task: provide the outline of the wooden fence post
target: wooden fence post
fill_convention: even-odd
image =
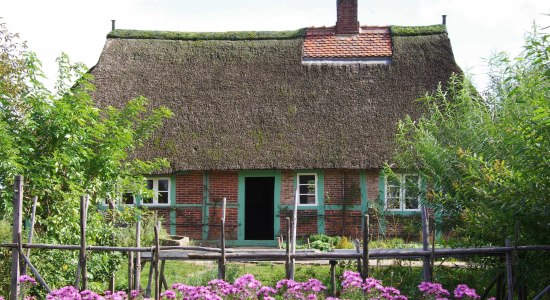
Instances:
[[[150,262],[148,279],[145,291],[145,298],[150,298],[151,294],[151,286],[153,277],[154,269],[154,260],[151,260]],[[154,258],[155,254],[154,253],[154,246],[151,253],[151,258]]]
[[[222,216],[220,220],[221,222],[220,243],[221,255],[218,264],[218,279],[220,279],[225,280],[226,276],[225,267],[226,260],[225,241],[225,226],[226,204],[226,199],[224,196],[222,204]]]
[[[497,275],[496,292],[495,290],[496,296],[496,300],[503,300],[502,294],[503,292],[502,284],[503,286],[502,274],[500,274],[500,271],[496,271],[499,272]]]
[[[359,274],[363,277],[362,267],[361,258],[358,257],[357,260],[357,270]],[[359,239],[355,239],[355,243],[356,251],[358,254],[362,253]]]
[[[128,256],[128,294],[132,293],[131,292],[134,288],[133,275],[134,265],[134,254],[131,250],[127,252]]]
[[[428,221],[427,210],[426,206],[422,206],[421,210],[422,226],[422,233],[423,251],[428,251],[429,249],[429,244],[428,240],[429,232],[429,226]],[[430,262],[429,255],[425,255],[424,257],[423,255],[423,278],[424,282],[428,282],[431,281],[430,266]]]
[[[33,239],[34,226],[35,222],[36,209],[37,201],[38,197],[36,196],[34,197],[33,198],[33,202],[31,215],[31,219],[29,232],[28,239],[28,244],[31,244]],[[27,264],[25,263],[24,263],[21,271],[21,275],[25,275],[26,273]],[[26,252],[26,257],[29,258],[30,256],[30,248],[28,248]]]
[[[80,199],[80,241],[81,239],[80,247],[81,245],[79,260],[81,268],[81,290],[87,290],[87,277],[86,254],[86,236],[87,214],[87,207],[88,197],[81,196]]]
[[[335,269],[337,262],[336,260],[329,260],[330,268],[330,276],[331,288],[330,295],[333,297],[337,296],[336,295],[336,271]]]
[[[287,232],[286,239],[286,252],[285,267],[286,279],[290,279],[291,274],[290,265],[291,261],[290,256],[290,244],[291,226],[291,222],[289,217],[286,217]]]
[[[435,279],[435,274],[434,276],[435,268],[435,245],[436,227],[435,216],[433,216],[432,219],[432,225],[431,248],[431,252],[430,259],[431,257],[430,268],[430,276],[432,280],[432,283]]]
[[[512,250],[507,250],[506,253],[506,272],[507,278],[508,296],[508,300],[513,300],[514,293],[514,289],[513,284],[514,286],[513,273],[513,265]],[[511,243],[509,238],[508,237],[505,241],[505,246],[507,247],[511,247]]]
[[[155,286],[155,295],[154,299],[160,299],[160,276],[159,267],[160,249],[160,245],[159,236],[161,225],[160,221],[158,221],[157,224],[154,229],[155,246],[154,257],[154,264]]]
[[[12,248],[11,282],[10,295],[10,300],[16,300],[20,291],[20,285],[18,280],[20,275],[20,259],[19,250],[18,250],[21,245],[19,245],[20,241],[22,222],[22,214],[23,192],[23,184],[24,178],[20,174],[15,177],[14,187],[13,208],[13,222],[12,241],[14,244],[18,243],[18,248]]]
[[[289,279],[294,280],[295,272],[295,261],[296,261],[293,255],[295,255],[295,244],[296,238],[295,234],[296,230],[296,225],[293,220],[292,222],[291,220],[292,234],[292,239],[290,245],[290,252],[289,275]]]
[[[162,285],[164,288],[164,290],[168,290],[169,288],[165,275],[165,272],[164,274],[166,260],[161,260],[160,271],[160,277],[162,284]]]
[[[370,233],[370,221],[368,213],[364,215],[363,226],[363,268],[362,277],[364,281],[369,275],[369,245]]]
[[[134,284],[134,289],[139,290],[141,290],[141,253],[136,251],[135,255]],[[141,240],[141,218],[139,215],[136,224],[136,246],[137,248],[141,247],[140,238]]]

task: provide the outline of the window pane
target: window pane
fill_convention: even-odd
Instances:
[[[309,185],[300,185],[299,190],[299,192],[301,195],[306,194],[315,194],[315,186]]]
[[[153,180],[146,180],[146,188],[152,190],[154,185],[153,184]]]
[[[299,184],[315,184],[315,175],[299,175]]]
[[[158,203],[161,204],[167,204],[168,202],[168,192],[159,192],[158,197]]]
[[[134,198],[132,193],[124,193],[122,196],[122,200],[123,204],[132,205],[134,204]]]
[[[300,195],[300,203],[298,204],[315,204],[315,196],[313,195]]]
[[[158,191],[168,191],[168,180],[158,180]]]
[[[407,197],[406,199],[405,197],[405,209],[418,209],[418,198],[411,198]]]
[[[400,203],[399,198],[387,198],[387,209],[400,209]]]
[[[141,202],[144,204],[153,204],[153,198],[148,198],[144,197]]]
[[[419,187],[419,177],[417,176],[409,175],[405,177],[404,188],[404,193],[403,197],[410,198],[418,198],[420,190]]]
[[[391,198],[399,199],[400,197],[400,188],[397,186],[388,186],[387,188],[387,192],[386,196],[388,199]]]
[[[388,176],[387,179],[387,186],[400,186],[400,176],[395,175],[397,176],[396,177],[392,176]]]

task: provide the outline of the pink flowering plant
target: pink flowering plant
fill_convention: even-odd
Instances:
[[[18,280],[20,285],[20,294],[19,299],[23,299],[28,300],[33,299],[35,298],[27,295],[32,287],[37,284],[36,280],[30,276],[28,275],[21,275]]]
[[[247,299],[254,300],[324,300],[359,299],[394,300],[408,300],[397,288],[389,286],[383,286],[382,281],[372,278],[362,279],[359,273],[351,271],[345,271],[341,279],[341,289],[339,298],[327,297],[326,288],[321,281],[313,278],[303,282],[286,279],[280,280],[275,287],[264,286],[251,274],[247,274],[238,278],[232,283],[217,279],[211,281],[205,286],[192,286],[181,283],[172,284],[171,288],[161,293],[161,299],[201,300],[243,300]],[[122,291],[114,292],[106,291],[101,295],[89,290],[79,291],[76,287],[67,286],[53,291],[46,296],[46,300],[147,300],[140,291],[134,290],[129,293]],[[440,283],[423,282],[417,286],[424,300],[449,300],[451,296],[448,290],[444,289]],[[460,299],[467,300],[480,298],[474,289],[470,288],[466,284],[461,284],[454,290],[453,299]],[[21,289],[20,299],[29,300],[34,298],[26,295],[29,287],[36,285],[34,278],[24,275],[19,278]]]
[[[400,291],[394,287],[389,286],[384,288],[381,281],[373,278],[366,278],[364,281],[358,272],[349,271],[345,271],[342,277],[342,284],[341,299],[363,299],[396,300],[407,300],[407,296],[401,295]]]
[[[424,299],[429,300],[448,300],[449,295],[450,295],[448,290],[444,289],[441,284],[437,283],[427,282],[422,282],[422,283],[418,285],[418,289],[422,292]]]
[[[475,289],[470,288],[465,284],[459,284],[454,291],[454,297],[457,299],[480,299],[480,296],[476,293]]]

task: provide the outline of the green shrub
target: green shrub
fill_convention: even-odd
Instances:
[[[335,247],[337,249],[352,249],[354,248],[354,244],[346,237],[345,236],[341,238],[340,237]]]
[[[328,251],[332,250],[332,246],[329,243],[318,240],[315,241],[310,243],[311,248],[316,249],[323,251]]]
[[[9,248],[2,247],[0,250],[0,295],[7,295],[9,290],[11,278],[10,276],[11,262],[11,252]],[[12,228],[10,222],[4,219],[0,219],[0,243],[7,243],[11,242]]]

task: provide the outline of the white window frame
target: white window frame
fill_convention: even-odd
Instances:
[[[414,174],[408,174],[406,173],[404,174],[399,173],[394,175],[398,178],[399,184],[399,208],[388,208],[388,191],[389,183],[387,175],[384,178],[384,207],[386,211],[421,211],[420,195],[417,196],[418,208],[411,209],[407,209],[405,204],[406,195],[405,178],[408,176],[414,176],[418,177],[418,185],[419,191],[421,188],[421,176]]]
[[[154,194],[152,203],[144,203],[144,196],[140,197],[140,205],[145,206],[168,206],[170,205],[171,197],[171,182],[170,178],[166,177],[161,177],[155,178],[157,177],[153,178],[146,178],[146,180],[152,180],[153,182],[153,190]],[[159,191],[158,188],[158,184],[159,180],[165,180],[168,182],[167,191],[160,191],[163,192],[167,192],[168,194],[168,202],[166,203],[158,203],[158,195]]]
[[[301,194],[300,191],[300,186],[303,185],[307,185],[305,184],[300,184],[300,176],[314,176],[315,180],[315,194],[314,192],[315,202],[312,204],[303,204],[299,202],[298,203],[299,206],[317,206],[318,204],[318,177],[316,173],[297,173],[296,176],[296,185],[298,192],[298,201],[300,201],[300,196],[305,195],[312,195],[310,194]]]

